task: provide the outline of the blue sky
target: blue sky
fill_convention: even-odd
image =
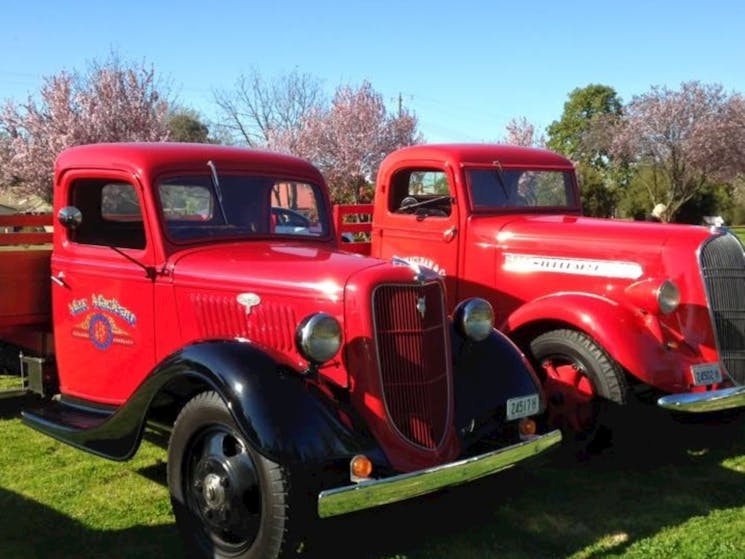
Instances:
[[[328,0],[226,1],[159,0],[125,2],[29,0],[4,3],[0,39],[0,100],[22,100],[38,91],[43,77],[72,69],[85,70],[90,60],[105,60],[113,50],[125,59],[152,64],[182,104],[199,110],[208,120],[218,115],[213,99],[214,89],[230,89],[239,75],[257,69],[268,79],[296,68],[319,77],[330,96],[338,85],[357,85],[367,79],[394,109],[399,95],[419,119],[420,130],[428,141],[488,141],[503,138],[508,120],[522,115],[542,129],[560,116],[570,90],[596,82],[614,87],[624,102],[658,84],[675,88],[688,79],[721,84],[729,91],[745,92],[745,3],[734,0],[683,1],[561,1],[505,2],[501,0],[419,1]]]

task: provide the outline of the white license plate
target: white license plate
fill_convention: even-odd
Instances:
[[[508,399],[506,407],[506,416],[507,420],[517,419],[538,413],[539,409],[539,397],[536,393],[531,395],[522,397]]]
[[[705,364],[693,365],[691,368],[693,379],[693,383],[695,386],[715,384],[722,381],[722,375],[719,363],[709,363]]]

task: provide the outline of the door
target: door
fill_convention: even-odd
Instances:
[[[112,175],[93,179],[69,177],[64,186],[68,203],[82,211],[82,221],[76,229],[62,230],[56,243],[52,263],[53,289],[53,307],[56,354],[62,395],[115,406],[125,401],[153,367],[155,358],[153,317],[154,289],[151,272],[153,253],[143,217],[141,187],[132,180]]]
[[[424,164],[394,170],[388,180],[386,209],[382,220],[375,224],[373,234],[379,237],[376,241],[381,251],[375,255],[384,258],[398,257],[431,268],[446,279],[449,309],[453,308],[457,299],[459,246],[458,207],[452,174],[449,170],[430,164]]]

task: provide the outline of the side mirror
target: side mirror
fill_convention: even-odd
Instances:
[[[74,230],[81,224],[83,216],[80,210],[73,206],[68,206],[60,209],[57,216],[58,222],[65,228],[69,230]]]

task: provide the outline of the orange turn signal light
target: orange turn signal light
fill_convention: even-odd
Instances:
[[[362,480],[370,478],[373,470],[373,465],[370,459],[363,455],[355,455],[350,462],[350,476],[352,480]]]
[[[519,421],[518,426],[519,433],[521,437],[527,437],[535,435],[537,431],[537,424],[533,419],[529,418],[524,418]]]

